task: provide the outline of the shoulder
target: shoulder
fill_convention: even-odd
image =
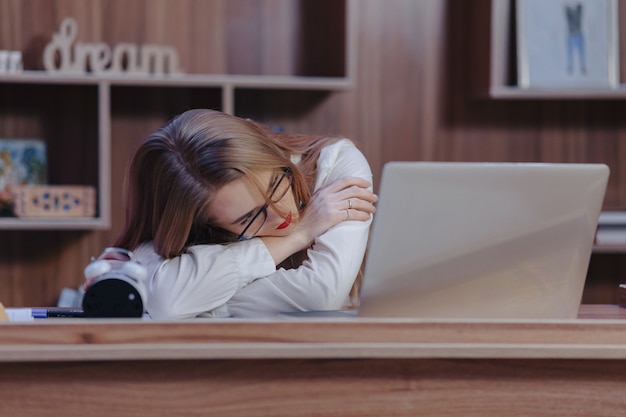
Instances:
[[[316,188],[324,185],[336,179],[347,176],[355,176],[362,177],[370,181],[372,176],[371,170],[368,162],[364,155],[351,140],[344,138],[322,149],[317,163],[318,175]]]
[[[149,265],[161,262],[164,260],[154,249],[153,241],[146,241],[133,250],[134,255],[141,263],[145,265]]]
[[[350,140],[346,138],[343,138],[325,147],[321,150],[320,155],[318,161],[318,165],[330,163],[335,162],[339,156],[356,152],[356,153],[360,153],[360,152],[354,143]]]

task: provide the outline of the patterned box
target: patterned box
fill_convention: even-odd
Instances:
[[[20,187],[15,194],[15,214],[20,217],[52,217],[56,218],[75,217],[94,217],[96,209],[95,187],[89,186],[82,186],[60,185],[56,186],[48,185],[43,186],[28,186]]]

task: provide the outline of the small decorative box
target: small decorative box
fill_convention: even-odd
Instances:
[[[61,185],[57,186],[47,185],[41,186],[30,186],[20,187],[15,194],[15,214],[19,217],[93,217],[95,214],[95,187],[89,186],[79,186]]]

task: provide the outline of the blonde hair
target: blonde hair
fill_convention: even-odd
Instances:
[[[179,115],[149,135],[133,154],[127,177],[126,192],[126,217],[125,226],[114,245],[132,250],[144,242],[152,240],[157,253],[167,258],[178,256],[190,245],[202,243],[225,243],[234,241],[234,236],[213,226],[208,209],[217,190],[234,180],[245,175],[262,190],[262,186],[257,179],[257,174],[261,171],[290,168],[293,174],[292,190],[295,198],[304,208],[310,199],[317,172],[316,163],[322,148],[339,139],[335,137],[319,137],[276,132],[258,123],[213,110],[195,109]],[[290,160],[293,154],[302,155],[301,161],[296,165]]]

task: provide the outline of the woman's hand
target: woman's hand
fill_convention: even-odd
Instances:
[[[277,265],[293,254],[310,246],[314,240],[332,227],[345,221],[367,221],[376,210],[374,205],[379,198],[367,188],[372,186],[368,181],[357,177],[344,177],[321,188],[315,192],[297,223],[294,222],[294,231],[287,236],[275,237],[261,237]]]
[[[374,204],[379,198],[367,188],[372,186],[368,181],[357,177],[345,177],[331,183],[315,192],[312,197],[297,225],[297,232],[303,233],[308,243],[305,247],[311,244],[315,238],[319,236],[335,225],[349,220],[362,221],[367,221],[376,210]]]

